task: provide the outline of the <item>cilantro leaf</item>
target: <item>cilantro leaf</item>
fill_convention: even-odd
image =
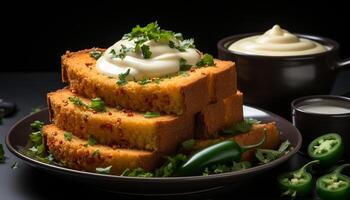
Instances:
[[[88,146],[92,146],[96,144],[97,142],[90,134],[88,137],[87,143],[83,146],[87,147]]]
[[[193,139],[188,139],[190,140],[187,140],[182,143],[182,147],[186,150],[191,150],[195,144],[197,142]]]
[[[144,58],[147,59],[151,58],[152,52],[150,51],[150,47],[147,45],[142,45],[141,47],[141,51]]]
[[[73,136],[72,132],[66,132],[68,131],[64,132],[64,139],[67,141],[71,141]]]
[[[152,80],[150,78],[146,77],[144,77],[144,78],[136,82],[139,83],[141,85],[145,85],[152,82]]]
[[[96,172],[102,174],[109,174],[112,167],[113,166],[107,166],[109,167],[101,168],[103,167],[96,168]]]
[[[214,60],[212,55],[205,53],[207,54],[204,54],[201,60],[196,63],[197,68],[198,67],[213,66],[215,65]]]
[[[278,150],[266,149],[257,149],[255,153],[255,156],[257,159],[261,164],[265,164],[273,161],[285,155],[293,148],[291,144],[288,140],[287,140],[282,143],[281,143],[279,148]]]
[[[102,56],[103,53],[100,51],[93,49],[95,50],[90,51],[89,55],[91,55],[89,56],[97,60],[98,59]]]
[[[89,107],[94,110],[99,112],[103,112],[106,111],[105,102],[100,99],[102,98],[93,98],[95,99],[91,99],[91,103]]]
[[[138,177],[153,177],[154,175],[154,174],[150,172],[146,172],[144,169],[140,168],[138,168],[131,170],[128,168],[126,169],[125,169],[121,175],[121,176]]]
[[[31,126],[33,130],[37,131],[41,130],[42,126],[43,128],[44,123],[40,121],[37,120],[30,124],[30,126]]]
[[[159,112],[149,112],[149,111],[145,113],[144,116],[145,118],[149,118],[160,117],[161,116]]]
[[[239,123],[235,124],[235,125],[228,129],[223,130],[219,133],[226,135],[232,135],[241,133],[245,133],[250,131],[254,124],[258,124],[262,122],[259,121],[254,119],[245,119],[245,120]]]
[[[118,85],[121,86],[125,85],[128,81],[126,79],[130,72],[130,68],[129,67],[125,73],[122,73],[118,75],[119,80],[117,82]]]
[[[187,157],[186,155],[182,154],[175,154],[177,155],[165,157],[167,158],[167,161],[159,168],[155,170],[155,176],[160,177],[168,177],[174,175],[175,172],[178,167],[186,161]]]
[[[101,150],[97,149],[92,153],[92,157],[96,157],[100,155],[100,151]]]

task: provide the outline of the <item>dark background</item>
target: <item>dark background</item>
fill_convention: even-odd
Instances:
[[[60,66],[60,56],[67,50],[77,50],[94,47],[108,47],[118,40],[136,24],[144,25],[157,19],[162,28],[169,29],[183,33],[186,38],[194,37],[198,49],[216,55],[216,42],[225,36],[242,33],[265,31],[275,24],[279,24],[286,29],[295,32],[319,35],[337,40],[341,45],[341,57],[350,57],[350,30],[348,26],[350,17],[349,8],[344,1],[280,1],[276,2],[260,1],[255,2],[243,1],[188,1],[141,1],[98,1],[75,3],[68,1],[52,1],[36,3],[32,1],[25,3],[16,1],[7,5],[2,5],[2,32],[6,36],[2,36],[3,58],[8,64],[0,67],[0,71],[58,71]]]

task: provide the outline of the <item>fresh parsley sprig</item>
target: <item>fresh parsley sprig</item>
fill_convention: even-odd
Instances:
[[[119,81],[118,79],[117,83],[119,86],[123,86],[123,85],[127,84],[128,80],[127,82],[127,79],[126,79],[130,72],[130,68],[128,68],[127,71],[118,75]]]
[[[204,54],[201,60],[196,63],[196,66],[199,67],[211,66],[215,66],[214,60],[213,56],[207,53],[205,54]]]
[[[224,135],[233,135],[241,133],[245,133],[249,132],[252,128],[254,124],[258,124],[261,123],[261,122],[255,119],[253,119],[249,118],[251,119],[246,119],[243,121],[232,126],[231,128],[223,130],[220,133]]]
[[[105,112],[106,110],[106,106],[104,102],[101,98],[97,98],[91,99],[91,101],[90,105],[87,104],[82,101],[79,97],[75,96],[68,98],[70,102],[71,102],[75,105],[82,106],[86,108],[91,109],[98,112]]]

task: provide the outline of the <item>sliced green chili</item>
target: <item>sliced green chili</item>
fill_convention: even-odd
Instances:
[[[346,167],[350,167],[350,164],[345,164],[336,168],[332,173],[319,177],[316,183],[316,192],[317,194],[321,199],[328,200],[334,199],[341,200],[349,199],[350,191],[350,179],[349,177],[342,174],[341,175],[341,171]]]
[[[305,196],[309,194],[311,192],[312,188],[312,175],[306,171],[309,166],[320,162],[317,159],[306,164],[301,168],[297,170],[285,173],[282,174],[278,176],[278,183],[283,195],[287,195],[293,198],[297,196]]]
[[[308,152],[309,156],[315,160],[319,160],[321,165],[324,166],[330,166],[336,164],[341,158],[342,157],[344,148],[341,136],[335,133],[329,133],[331,134],[326,134],[319,137],[315,139],[309,144],[308,148]]]

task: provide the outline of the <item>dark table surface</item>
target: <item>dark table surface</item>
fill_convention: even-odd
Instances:
[[[54,176],[33,168],[27,165],[18,159],[8,151],[4,145],[5,153],[7,158],[5,163],[0,165],[0,200],[18,200],[31,199],[35,200],[48,199],[66,199],[75,195],[79,195],[79,199],[90,199],[94,196],[102,197],[98,199],[128,199],[135,198],[135,196],[128,196],[108,192],[101,189],[69,180]],[[17,121],[26,115],[30,113],[32,108],[46,106],[46,93],[53,91],[64,86],[61,82],[59,73],[0,73],[0,98],[8,101],[15,102],[18,106],[18,112],[13,116],[3,119],[3,123],[0,127],[0,143],[5,145],[5,137],[11,126]],[[275,184],[275,175],[280,171],[294,169],[307,161],[307,159],[301,155],[297,154],[292,159],[269,174],[258,177],[239,187],[239,189],[229,186],[219,191],[182,197],[183,198],[192,199],[196,198],[201,199],[216,199],[230,197],[244,196],[248,199],[279,199],[279,192]],[[335,94],[344,94],[350,92],[350,70],[339,74],[332,93]],[[18,161],[18,169],[12,169],[11,166]],[[136,196],[139,200],[141,196]]]

